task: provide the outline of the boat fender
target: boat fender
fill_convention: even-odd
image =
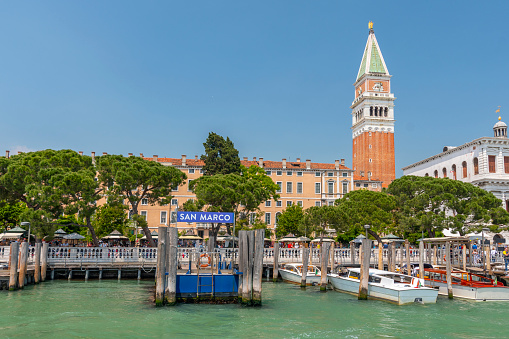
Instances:
[[[200,263],[202,257],[206,257],[208,259],[208,263],[204,264],[200,264],[200,268],[205,268],[210,266],[211,262],[211,257],[206,253],[204,253],[200,255]]]

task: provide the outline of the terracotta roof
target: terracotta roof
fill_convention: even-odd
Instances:
[[[335,163],[314,163],[312,162],[310,166],[312,170],[316,170],[320,169],[325,170],[335,170],[336,168]],[[283,169],[283,161],[276,161],[264,160],[263,162],[264,168],[269,169]],[[182,158],[157,158],[157,161],[163,163],[170,163],[174,166],[182,166]],[[306,162],[292,162],[286,161],[286,169],[306,169]],[[192,158],[190,159],[186,159],[186,166],[195,167],[200,167],[204,166],[204,161]],[[247,167],[254,165],[258,166],[260,161],[250,160],[241,160],[241,164]],[[343,165],[339,165],[339,170],[350,170],[349,168]],[[145,160],[153,161],[153,157],[144,157]]]
[[[361,181],[378,182],[383,182],[379,179],[373,178],[372,177],[369,181],[367,177],[354,174],[354,181]]]

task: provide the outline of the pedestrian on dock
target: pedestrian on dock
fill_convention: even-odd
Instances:
[[[506,246],[503,252],[504,261],[505,265],[505,273],[507,273],[509,261],[509,250],[508,246]]]

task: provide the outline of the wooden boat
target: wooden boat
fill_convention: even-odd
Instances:
[[[478,301],[509,301],[509,287],[504,286],[501,282],[476,274],[458,270],[451,271],[451,282],[453,295],[454,297]],[[446,270],[434,268],[435,269],[425,269],[424,275],[425,285],[438,289],[440,295],[448,295],[447,290],[447,283],[446,279],[447,275]]]
[[[421,303],[426,304],[431,303],[435,303],[439,292],[435,289],[424,286],[424,280],[406,275],[398,273],[373,269],[369,269],[368,290],[368,299],[377,299],[391,302],[400,305],[414,303]],[[328,274],[328,280],[336,290],[357,295],[359,290],[360,276],[360,268],[352,268],[348,270],[346,275]]]
[[[284,264],[279,270],[280,275],[281,274],[283,281],[291,283],[300,284],[302,276],[302,264],[294,263]],[[316,285],[320,283],[321,275],[321,270],[316,266],[312,265],[308,265],[306,279],[306,285],[310,286],[312,285]]]

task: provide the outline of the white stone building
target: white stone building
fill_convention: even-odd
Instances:
[[[439,177],[459,180],[473,184],[492,193],[498,198],[502,200],[504,208],[509,211],[509,140],[507,137],[507,126],[499,116],[499,120],[493,127],[494,133],[494,137],[482,137],[457,147],[444,147],[443,152],[410,165],[403,168],[403,175],[428,176]]]

